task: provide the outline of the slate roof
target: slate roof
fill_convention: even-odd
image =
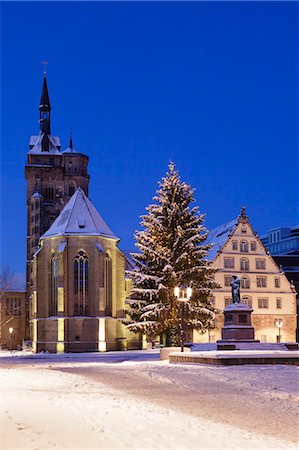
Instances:
[[[87,197],[82,189],[79,187],[75,192],[51,226],[41,237],[41,239],[51,237],[64,235],[97,236],[101,236],[116,239],[118,239],[113,233]]]
[[[211,230],[205,242],[207,244],[214,244],[212,249],[208,253],[207,259],[214,260],[217,255],[218,251],[222,248],[231,234],[235,229],[238,223],[238,218],[221,225]]]

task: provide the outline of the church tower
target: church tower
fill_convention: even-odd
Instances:
[[[69,146],[65,151],[61,151],[60,138],[51,134],[51,108],[46,75],[45,71],[39,108],[39,121],[40,127],[38,135],[31,136],[27,156],[27,163],[25,167],[25,174],[27,185],[27,256],[26,260],[27,324],[29,317],[29,301],[32,289],[32,259],[38,245],[40,236],[45,233],[54,221],[77,188],[81,187],[87,197],[90,177],[88,173],[88,156],[74,150],[71,135]]]

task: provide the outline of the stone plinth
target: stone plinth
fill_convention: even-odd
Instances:
[[[234,303],[227,306],[224,310],[224,325],[222,329],[221,334],[222,339],[216,342],[234,342],[236,341],[251,342],[249,341],[256,342],[254,338],[254,329],[251,324],[251,318],[252,308],[245,304],[241,303]]]
[[[168,360],[169,358],[169,354],[173,352],[178,352],[180,351],[180,347],[165,347],[160,349],[160,360]],[[190,352],[191,350],[190,348],[186,347],[184,347],[184,352]]]

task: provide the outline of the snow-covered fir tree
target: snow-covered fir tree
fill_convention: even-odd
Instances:
[[[181,337],[181,303],[177,301],[174,295],[175,286],[188,286],[192,288],[192,298],[184,304],[184,329],[194,329],[203,331],[214,326],[215,310],[211,302],[211,290],[217,287],[213,277],[215,270],[206,258],[210,245],[203,244],[207,236],[207,231],[203,224],[205,215],[199,213],[197,205],[192,207],[194,189],[181,180],[173,162],[169,163],[169,171],[159,184],[159,190],[153,199],[155,203],[147,207],[147,214],[141,217],[141,224],[144,229],[136,232],[135,237],[139,252],[131,255],[136,264],[136,269],[127,273],[133,280],[134,286],[127,301],[127,318],[123,321],[131,331],[143,333],[150,339],[157,335],[165,334],[166,340],[166,345],[178,345]]]

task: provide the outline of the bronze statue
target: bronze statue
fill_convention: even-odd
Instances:
[[[233,275],[231,284],[232,290],[232,297],[233,303],[240,303],[240,278],[235,275]]]

